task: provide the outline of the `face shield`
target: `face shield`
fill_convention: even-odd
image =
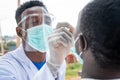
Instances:
[[[24,16],[18,24],[18,26],[20,26],[22,30],[23,34],[22,35],[23,39],[25,42],[25,51],[33,52],[34,50],[34,52],[37,51],[44,53],[45,52],[48,50],[48,45],[47,41],[48,43],[47,39],[49,35],[53,32],[52,25],[53,17],[52,15],[47,13],[43,8],[41,8],[41,12],[38,13],[36,12],[32,14],[27,14],[29,15]],[[26,14],[28,13],[23,13]]]
[[[52,26],[52,23],[54,19],[52,14],[48,14],[44,13],[43,14],[33,13],[35,14],[30,14],[22,18],[20,22],[18,23],[18,27],[19,26],[26,30],[27,29],[28,29],[35,26],[45,24],[51,26]]]

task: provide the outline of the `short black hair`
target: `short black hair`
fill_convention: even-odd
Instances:
[[[120,0],[93,0],[93,1],[89,3],[84,7],[82,11],[81,16],[78,21],[79,25],[78,24],[79,31],[81,31],[85,36],[88,43],[88,47],[87,49],[91,50],[93,55],[94,56],[96,61],[100,66],[100,67],[107,68],[119,67],[120,69]]]
[[[20,20],[20,17],[23,11],[24,11],[29,8],[36,6],[38,6],[42,7],[47,11],[48,11],[46,7],[43,3],[43,2],[36,0],[32,0],[34,1],[28,1],[23,4],[19,7],[18,7],[16,11],[15,17],[17,24]]]

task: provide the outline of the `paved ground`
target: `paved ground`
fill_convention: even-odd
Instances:
[[[76,77],[71,79],[65,79],[68,80],[81,80],[81,78],[80,77]]]
[[[81,78],[79,77],[77,77],[72,79],[70,80],[81,80]]]

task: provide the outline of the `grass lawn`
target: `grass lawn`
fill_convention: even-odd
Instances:
[[[66,79],[64,80],[72,80],[74,78],[80,77],[78,75],[78,71],[80,71],[82,67],[82,65],[78,62],[76,63],[67,64],[66,75]]]

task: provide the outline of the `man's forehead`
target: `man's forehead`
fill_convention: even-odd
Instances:
[[[22,13],[21,18],[22,18],[27,15],[36,13],[41,14],[42,14],[44,10],[43,11],[44,8],[37,6],[36,7],[32,7],[27,9]]]

